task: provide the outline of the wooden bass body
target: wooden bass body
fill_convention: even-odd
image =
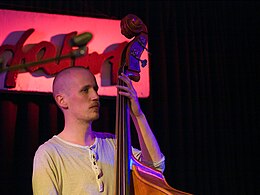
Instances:
[[[131,174],[132,179],[132,183],[133,189],[131,190],[132,194],[133,195],[192,195],[189,193],[185,192],[175,189],[169,185],[165,179],[164,175],[160,172],[142,164],[133,157],[132,158],[133,162]]]

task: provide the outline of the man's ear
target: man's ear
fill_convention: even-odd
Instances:
[[[64,95],[60,94],[57,94],[55,97],[56,103],[57,101],[58,106],[64,109],[67,109],[68,108],[67,101],[66,103]]]

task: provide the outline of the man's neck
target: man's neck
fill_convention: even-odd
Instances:
[[[89,146],[93,144],[94,144],[95,138],[94,132],[92,130],[91,124],[83,125],[66,125],[65,123],[65,126],[63,130],[58,136],[66,141],[76,144],[82,145],[85,146]]]

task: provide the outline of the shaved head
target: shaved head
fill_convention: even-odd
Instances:
[[[60,94],[64,94],[69,95],[70,91],[70,88],[73,87],[72,84],[77,78],[77,74],[73,74],[79,72],[84,72],[84,74],[91,74],[94,78],[95,79],[94,75],[90,72],[90,70],[84,67],[79,66],[75,66],[73,67],[65,68],[55,76],[52,87],[53,97],[55,98],[56,95]]]

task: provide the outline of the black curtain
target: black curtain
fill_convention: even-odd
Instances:
[[[6,9],[75,15],[93,17],[120,19],[130,13],[136,14],[147,24],[149,35],[151,93],[148,98],[140,99],[141,105],[157,138],[162,150],[166,157],[166,169],[164,174],[168,183],[175,188],[196,194],[257,194],[259,174],[257,174],[258,166],[256,159],[257,155],[258,129],[257,97],[259,65],[258,33],[257,29],[259,25],[259,2],[255,1],[130,1],[70,1],[66,0],[50,1],[14,1],[10,0],[0,2],[0,9]],[[0,136],[1,176],[0,180],[1,194],[32,194],[31,187],[32,162],[34,153],[38,146],[58,132],[63,128],[63,119],[61,113],[55,104],[50,94],[36,94],[1,92],[0,97]],[[115,98],[101,97],[101,118],[94,123],[95,130],[114,132],[115,110]],[[133,136],[132,144],[138,144]]]

